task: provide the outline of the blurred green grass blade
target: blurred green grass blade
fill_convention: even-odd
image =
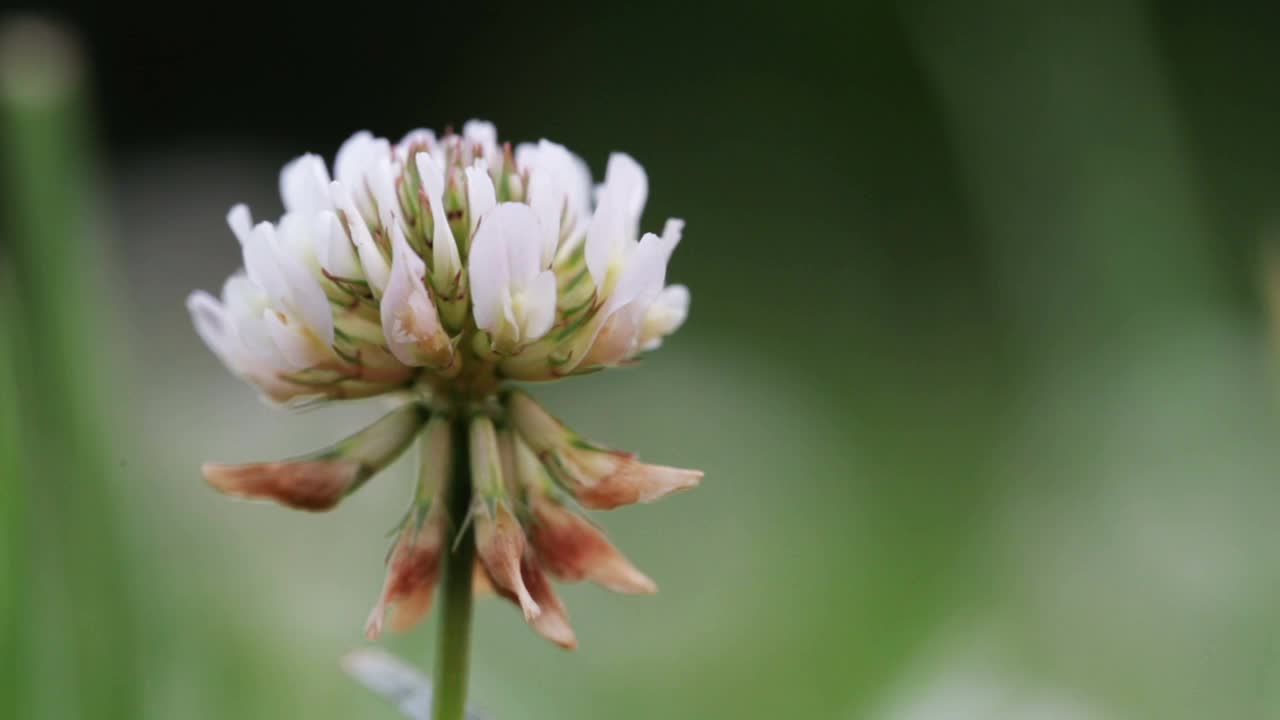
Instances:
[[[1022,335],[1026,352],[1041,360],[1060,358],[1101,335],[1126,337],[1136,327],[1185,322],[1186,314],[1222,300],[1223,280],[1209,240],[1208,227],[1170,86],[1145,4],[1127,1],[1021,3],[1014,0],[990,0],[954,5],[906,0],[900,3],[923,66],[937,89],[941,112],[952,140],[1014,329]]]
[[[26,654],[22,619],[28,616],[26,585],[28,548],[25,518],[27,507],[20,455],[21,441],[16,377],[13,367],[16,325],[13,318],[16,306],[12,269],[0,256],[0,715],[7,717],[25,717],[23,695],[25,665],[21,660]]]
[[[53,25],[37,20],[17,19],[0,26],[0,171],[4,189],[6,247],[12,262],[11,308],[17,310],[7,337],[14,341],[18,412],[23,431],[22,489],[29,501],[23,511],[30,544],[21,561],[34,571],[16,579],[30,584],[32,615],[21,620],[30,637],[28,656],[15,659],[26,667],[33,707],[24,717],[83,717],[133,719],[139,717],[128,576],[121,560],[111,487],[115,465],[109,456],[111,426],[104,397],[111,388],[100,274],[108,265],[94,243],[88,211],[90,168],[81,56],[73,39]]]

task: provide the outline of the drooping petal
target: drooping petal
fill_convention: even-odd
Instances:
[[[502,473],[502,459],[499,451],[496,432],[492,420],[485,416],[477,416],[470,421],[469,448],[474,491],[470,515],[475,527],[475,539],[477,555],[497,590],[515,596],[528,620],[538,616],[541,610],[528,591],[522,578],[520,563],[526,544],[524,532],[508,506],[505,480]]]
[[[361,474],[361,464],[349,459],[316,460],[296,460],[235,465],[206,464],[201,468],[206,481],[225,494],[252,499],[269,499],[295,509],[311,511],[331,510],[354,487]]]
[[[545,574],[531,554],[526,554],[521,563],[521,571],[526,580],[530,594],[542,610],[536,617],[526,619],[536,632],[557,645],[567,650],[577,649],[577,639],[570,624],[567,611]],[[509,600],[514,600],[509,594],[499,590],[501,594]]]
[[[473,515],[475,526],[475,538],[477,555],[483,564],[492,583],[499,592],[515,597],[527,620],[537,617],[542,610],[528,590],[522,575],[520,559],[524,554],[526,542],[523,530],[505,503],[498,503],[489,509],[478,507],[482,503],[478,501]]]
[[[504,397],[510,420],[521,436],[538,455],[554,478],[583,505],[593,509],[611,509],[627,504],[652,502],[673,492],[697,486],[704,474],[700,471],[641,463],[631,454],[599,446],[574,433],[553,417],[524,392],[508,391]]]
[[[399,456],[427,419],[423,407],[411,402],[388,414],[365,429],[325,449],[297,459],[260,463],[233,465],[210,463],[201,468],[206,481],[222,492],[239,497],[273,500],[290,507],[313,511],[328,510]]]
[[[379,600],[372,611],[366,626],[366,636],[373,640],[381,634],[385,614],[391,609],[390,626],[393,631],[402,632],[413,626],[429,611],[434,591],[441,569],[441,554],[446,544],[447,520],[444,489],[452,471],[451,428],[449,421],[442,416],[430,418],[421,435],[418,480],[413,503],[387,561],[387,574]]]
[[[386,614],[391,612],[389,627],[396,632],[405,632],[415,625],[430,611],[441,568],[441,554],[444,543],[444,524],[439,513],[434,513],[422,521],[413,522],[402,531],[388,561],[387,575],[380,599],[371,612],[365,627],[365,635],[370,640],[376,640],[381,634]]]
[[[615,592],[630,594],[651,594],[657,591],[656,584],[631,564],[613,545],[601,530],[584,518],[547,496],[535,496],[532,502],[534,520],[530,528],[530,538],[542,567],[549,573],[560,580],[572,582],[587,579]]]
[[[589,579],[615,592],[634,594],[649,594],[657,591],[654,582],[638,570],[613,546],[602,530],[560,502],[554,482],[532,448],[517,434],[512,441],[513,468],[525,490],[532,519],[528,527],[529,538],[542,568],[558,579],[571,582]]]

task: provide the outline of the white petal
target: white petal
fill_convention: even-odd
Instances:
[[[355,249],[336,214],[332,212],[324,212],[317,221],[318,243],[317,253],[320,266],[333,277],[358,280],[364,277]]]
[[[436,136],[432,130],[419,128],[408,132],[395,146],[395,159],[405,166],[411,159],[410,153],[432,148],[436,145]]]
[[[648,186],[647,176],[642,166],[626,153],[612,153],[608,162],[604,184],[604,191],[615,201],[626,216],[637,223],[647,200]]]
[[[243,204],[236,204],[228,213],[226,218],[227,222],[238,241],[242,246],[246,244],[252,229],[252,218],[248,207]]]
[[[426,269],[423,260],[411,249],[399,227],[392,229],[393,259],[389,281],[380,304],[382,328],[389,348],[395,357],[407,365],[418,366],[436,358],[423,358],[416,343],[443,332],[436,309],[422,279]]]
[[[270,223],[262,222],[252,229],[242,247],[244,265],[249,278],[256,285],[263,290],[274,306],[282,310],[288,307],[291,291],[278,263],[278,255],[274,248],[274,228]]]
[[[189,295],[186,304],[197,333],[211,351],[226,365],[234,371],[238,370],[232,363],[238,348],[238,339],[235,334],[235,330],[225,309],[219,301],[204,291],[195,291]]]
[[[528,196],[528,202],[536,214],[542,227],[542,236],[539,241],[540,249],[540,267],[550,267],[555,257],[560,237],[563,210],[566,204],[565,194],[556,185],[553,177],[548,171],[536,171],[531,174]]]
[[[497,134],[495,125],[490,122],[476,119],[472,119],[464,123],[462,133],[465,140],[470,143],[479,144],[485,146],[496,146],[496,142]]]
[[[489,213],[472,240],[468,260],[468,272],[474,316],[478,327],[495,334],[502,327],[504,299],[509,298],[510,272],[504,234],[501,228],[502,218],[495,209]]]
[[[497,146],[497,134],[495,126],[490,122],[472,119],[464,124],[462,134],[468,154],[466,157],[470,160],[482,155],[487,166],[494,169],[501,166],[502,160],[502,155]],[[479,153],[475,152],[478,146]]]
[[[642,239],[619,276],[616,287],[605,304],[604,312],[618,309],[627,304],[637,301],[651,302],[661,290],[665,279],[666,267],[679,235],[670,235],[658,236],[648,232]]]
[[[286,212],[318,212],[332,207],[328,192],[330,179],[323,159],[313,154],[306,154],[287,163],[281,171],[279,182],[281,195]]]
[[[487,217],[487,222],[491,222],[497,226],[507,253],[511,282],[515,288],[524,288],[544,269],[549,266],[542,263],[541,241],[544,236],[539,218],[531,207],[522,203],[509,202],[498,205]]]
[[[262,317],[274,343],[290,369],[301,370],[316,366],[329,358],[320,351],[316,343],[298,323],[288,321],[287,316],[267,308]]]
[[[222,302],[240,347],[260,361],[278,367],[281,363],[281,358],[262,319],[263,310],[270,308],[270,302],[263,291],[244,274],[236,273],[228,278],[222,289]]]
[[[528,201],[534,206],[543,222],[555,236],[559,246],[555,256],[559,261],[570,257],[583,240],[590,214],[591,190],[591,178],[589,169],[584,161],[559,144],[544,139],[535,144],[523,144],[517,147],[515,155],[517,166],[530,175]],[[553,213],[556,219],[552,224],[547,221]]]
[[[334,179],[344,185],[351,194],[355,206],[363,218],[370,223],[379,223],[379,208],[375,207],[375,198],[385,192],[385,185],[378,176],[382,162],[389,162],[392,156],[390,144],[386,139],[375,137],[367,131],[360,131],[346,141],[338,151],[334,166]]]
[[[660,346],[663,338],[676,332],[687,318],[690,301],[690,293],[684,285],[673,285],[664,288],[648,309],[644,317],[640,341],[643,350],[652,350]]]
[[[619,244],[622,240],[620,213],[615,204],[607,204],[598,206],[590,223],[585,246],[585,261],[595,287],[602,291],[606,286],[609,269],[620,252]]]
[[[334,331],[332,312],[327,297],[316,276],[305,267],[303,259],[290,254],[286,250],[278,241],[275,247],[278,256],[277,260],[278,266],[290,289],[289,300],[289,311],[296,313],[298,318],[319,340],[327,345],[333,345]]]
[[[525,290],[524,294],[525,310],[525,327],[521,333],[523,342],[532,342],[544,336],[553,326],[555,319],[557,296],[557,286],[555,274],[549,269],[539,274]]]
[[[374,137],[369,131],[360,131],[353,135],[341,145],[335,157],[334,168],[334,180],[353,186],[361,177],[370,160]]]
[[[376,206],[377,218],[384,228],[389,228],[396,223],[396,219],[400,214],[399,200],[396,192],[394,179],[399,173],[399,168],[395,166],[389,154],[379,154],[372,162],[365,180]]]
[[[369,230],[355,204],[350,192],[341,181],[334,181],[330,187],[331,195],[337,208],[341,210],[346,218],[350,241],[354,245],[366,278],[375,296],[380,297],[386,286],[390,268],[380,249],[376,244]]]
[[[467,194],[470,219],[470,231],[474,235],[477,225],[482,217],[496,205],[496,192],[492,181],[486,169],[481,165],[466,168],[465,173],[467,185]]]
[[[665,222],[662,235],[665,241],[671,244],[673,248],[681,241],[685,223],[683,219],[671,218]]]
[[[445,175],[444,169],[433,156],[427,153],[420,153],[414,158],[424,190],[430,204],[433,221],[432,242],[434,271],[438,277],[451,276],[462,266],[456,242],[448,222],[443,203]]]
[[[263,290],[275,308],[294,317],[312,331],[323,342],[330,345],[333,340],[333,320],[327,298],[315,275],[306,268],[308,258],[295,256],[293,252],[312,253],[310,245],[285,246],[272,223],[263,222],[255,226],[243,248],[244,259],[249,278]]]
[[[606,287],[610,268],[623,261],[633,249],[644,204],[647,198],[647,178],[642,167],[629,156],[621,153],[614,153],[610,157],[604,182],[599,190],[598,205],[589,227],[586,242],[586,257],[588,268],[598,289]]]

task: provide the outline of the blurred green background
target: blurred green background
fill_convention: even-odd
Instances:
[[[0,569],[0,718],[393,718],[395,711],[342,674],[337,659],[362,645],[361,625],[380,587],[387,536],[411,490],[404,462],[328,516],[231,502],[202,485],[200,462],[280,458],[330,443],[380,411],[375,401],[292,414],[263,407],[197,340],[182,304],[191,288],[216,289],[241,260],[222,217],[235,201],[273,215],[279,165],[306,150],[327,156],[358,128],[395,138],[411,128],[490,118],[505,139],[562,141],[601,173],[608,151],[627,150],[649,170],[648,229],[675,215],[689,224],[668,276],[693,288],[687,326],[640,366],[537,389],[547,406],[593,438],[708,474],[698,491],[597,518],[663,592],[637,600],[577,586],[563,590],[582,648],[568,655],[534,636],[511,609],[489,600],[480,607],[472,697],[492,718],[750,718],[928,720],[1280,717],[1280,491],[1273,363],[1259,267],[1280,200],[1280,7],[1272,3],[1135,2],[1130,0],[823,3],[806,0],[774,5],[676,3],[171,6],[165,10],[42,2],[0,19]],[[427,666],[433,626],[386,642],[399,656]],[[53,18],[69,37],[21,18]]]

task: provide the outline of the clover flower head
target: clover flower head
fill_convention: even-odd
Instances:
[[[420,457],[415,491],[387,559],[387,577],[365,631],[375,638],[385,626],[405,630],[429,611],[443,560],[473,530],[477,581],[517,604],[533,629],[566,648],[577,644],[565,610],[547,579],[591,580],[620,593],[652,593],[656,589],[574,505],[597,510],[650,501],[699,483],[701,472],[640,463],[634,456],[589,442],[567,428],[512,383],[546,381],[631,363],[676,331],[688,315],[689,291],[666,283],[666,267],[683,233],[684,221],[668,219],[660,234],[639,232],[649,184],[642,166],[624,153],[610,156],[602,183],[594,187],[587,165],[563,146],[547,140],[515,146],[500,144],[493,124],[471,120],[458,133],[415,130],[396,143],[360,131],[340,146],[331,169],[312,153],[287,163],[278,178],[284,213],[274,222],[255,222],[247,206],[232,207],[226,219],[242,250],[244,269],[227,279],[219,298],[198,290],[187,301],[197,333],[230,371],[255,387],[268,400],[290,406],[379,395],[403,398],[399,407],[364,430],[314,454],[277,462],[203,466],[206,480],[223,492],[317,512],[331,509],[418,440]],[[469,497],[465,518],[452,517],[447,508],[452,492]],[[464,488],[452,483],[461,446],[469,470]]]

